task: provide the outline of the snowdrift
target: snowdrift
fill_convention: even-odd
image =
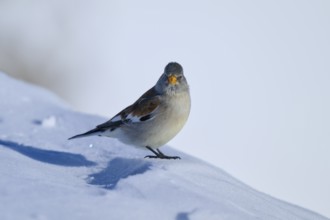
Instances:
[[[41,88],[17,81],[0,72],[0,216],[1,220],[12,219],[71,219],[145,219],[202,220],[239,219],[243,220],[254,219],[316,219],[327,219],[322,216],[307,210],[284,202],[257,191],[230,176],[222,170],[190,156],[174,150],[164,146],[163,151],[170,155],[179,155],[183,160],[156,160],[143,158],[148,152],[125,145],[113,139],[93,137],[68,141],[68,137],[91,128],[108,119],[74,112],[56,96]]]

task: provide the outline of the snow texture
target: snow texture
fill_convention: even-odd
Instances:
[[[94,137],[67,141],[68,137],[92,128],[107,119],[74,112],[58,98],[46,90],[12,79],[0,72],[0,205],[0,220],[23,219],[62,219],[146,219],[201,220],[240,219],[244,220],[255,219],[294,219],[319,220],[327,218],[307,210],[276,199],[255,190],[232,177],[222,170],[190,156],[166,147],[162,148],[167,154],[181,156],[183,160],[165,160],[143,159],[149,152],[124,145],[115,139]]]

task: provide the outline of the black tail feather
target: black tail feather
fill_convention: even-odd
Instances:
[[[89,136],[96,135],[96,133],[98,133],[102,131],[102,130],[98,128],[94,128],[96,129],[93,129],[84,133],[73,136],[67,139],[69,140],[77,138],[85,137]]]

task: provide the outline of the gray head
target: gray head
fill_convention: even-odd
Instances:
[[[183,73],[183,69],[181,65],[175,62],[171,62],[165,67],[164,72],[158,81],[156,85],[156,90],[161,93],[165,92],[169,94],[173,94],[189,90],[189,86],[188,85],[185,77]]]

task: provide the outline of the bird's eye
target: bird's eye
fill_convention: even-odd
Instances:
[[[178,76],[177,79],[180,80],[182,79],[182,76]]]

